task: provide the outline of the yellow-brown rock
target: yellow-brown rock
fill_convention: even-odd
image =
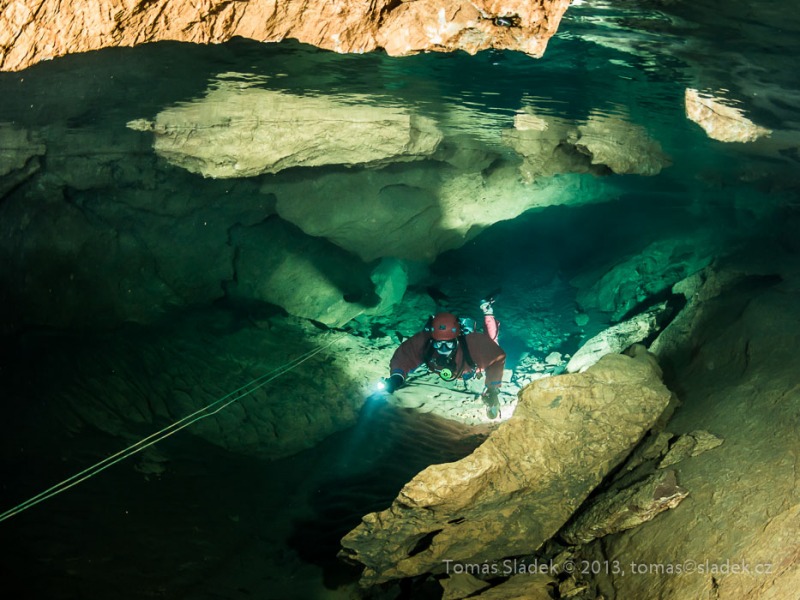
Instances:
[[[618,174],[655,175],[671,164],[668,156],[663,152],[659,143],[650,136],[644,127],[620,117],[593,114],[585,122],[574,122],[558,117],[536,114],[527,108],[515,116],[514,128],[503,132],[503,140],[524,158],[519,171],[527,181],[532,181],[541,176],[547,177],[560,173],[605,173],[609,170]]]
[[[428,467],[405,486],[388,510],[365,516],[362,523],[343,538],[343,556],[366,565],[361,580],[366,585],[433,572],[444,572],[450,564],[479,565],[535,551],[560,528],[594,488],[630,451],[661,414],[670,399],[670,392],[662,383],[656,366],[649,360],[609,354],[586,372],[538,380],[523,390],[514,416],[491,434],[487,441],[468,457],[456,462]]]
[[[662,512],[675,507],[690,493],[678,485],[674,471],[660,471],[624,489],[605,492],[597,497],[560,533],[560,537],[571,544],[587,543],[603,536],[633,528],[652,519]]]
[[[68,3],[52,0],[10,0],[0,12],[0,70],[21,70],[37,62],[68,54],[110,47],[131,46],[162,40],[172,40],[199,43],[222,43],[235,36],[266,42],[275,42],[288,38],[343,53],[372,51],[381,48],[392,55],[405,55],[427,50],[440,51],[463,50],[472,53],[489,48],[518,50],[537,57],[542,55],[549,39],[555,32],[571,0],[418,0],[414,1],[378,0],[371,2],[352,0],[311,0],[305,2],[202,0],[196,2],[161,0],[74,0]]]
[[[701,126],[710,138],[724,142],[752,142],[760,138],[772,134],[770,130],[757,125],[744,116],[743,111],[736,107],[726,103],[725,99],[701,94],[698,90],[687,88],[685,92],[685,108],[687,118]]]
[[[154,132],[153,150],[172,164],[207,177],[219,178],[246,177],[275,172],[294,167],[313,167],[332,164],[374,166],[429,157],[443,138],[434,121],[401,107],[375,106],[367,96],[353,94],[335,98],[296,95],[254,87],[237,79],[236,74],[226,74],[203,98],[163,110],[152,122],[140,119],[127,124],[129,128]]]
[[[594,114],[585,123],[578,126],[577,131],[567,140],[589,157],[593,165],[604,165],[617,174],[626,174],[655,175],[671,164],[669,157],[663,152],[659,143],[651,137],[645,128],[617,116]]]

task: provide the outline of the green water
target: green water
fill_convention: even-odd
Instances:
[[[4,294],[24,284],[12,261],[24,266],[32,253],[47,256],[50,247],[27,248],[25,194],[44,188],[76,206],[96,206],[119,191],[136,191],[161,200],[172,195],[194,197],[200,206],[226,194],[231,202],[252,196],[259,182],[202,180],[156,158],[144,137],[125,123],[200,98],[222,82],[237,82],[266,89],[406,108],[435,119],[447,136],[467,136],[504,155],[500,138],[521,108],[543,115],[582,120],[594,115],[620,116],[645,126],[671,157],[674,165],[656,177],[577,178],[600,201],[580,208],[556,207],[493,226],[463,248],[446,253],[431,268],[433,279],[457,304],[475,301],[480,289],[560,278],[564,283],[587,266],[623,258],[660,239],[709,231],[731,248],[772,238],[785,213],[796,207],[795,191],[784,183],[793,166],[773,159],[751,156],[712,141],[683,115],[683,92],[697,74],[675,57],[629,54],[577,39],[592,27],[576,17],[563,28],[541,61],[510,52],[484,52],[476,56],[431,54],[395,59],[380,54],[343,56],[289,42],[267,46],[244,40],[206,47],[164,42],[133,49],[113,49],[50,61],[18,73],[0,73],[0,121],[28,129],[47,143],[41,177],[12,190],[1,200]],[[435,434],[441,424],[383,407],[362,413],[360,423],[291,458],[268,462],[228,453],[188,435],[171,440],[163,447],[170,461],[164,474],[147,476],[126,464],[0,525],[3,548],[2,580],[13,598],[92,599],[185,598],[300,598],[347,597],[356,572],[336,561],[337,540],[367,512],[386,507],[405,481],[427,464],[455,459],[469,452],[480,438],[458,430]],[[0,373],[4,411],[1,500],[3,509],[119,449],[124,440],[90,429],[68,436],[52,405],[61,403],[58,390],[70,373],[48,372],[43,357],[51,347],[38,327],[24,328],[25,306],[9,318]],[[77,155],[106,162],[100,188],[90,181],[60,181],[59,161]],[[91,343],[91,334],[46,332],[60,338],[60,349]],[[52,222],[53,246],[69,245],[69,223]],[[195,268],[202,270],[215,247],[203,248],[199,237],[176,242],[199,245]],[[525,352],[521,322],[506,322],[504,332]],[[113,320],[98,300],[97,312],[104,328]],[[550,308],[568,322],[573,304]],[[49,208],[44,204],[33,221],[47,221]],[[776,112],[770,115],[770,127],[785,126]],[[275,178],[314,177],[307,170]],[[54,278],[72,265],[53,264]],[[154,175],[145,183],[133,165]],[[423,432],[430,446],[414,443]],[[225,219],[223,209],[205,217]]]

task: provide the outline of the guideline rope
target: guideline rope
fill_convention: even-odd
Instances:
[[[204,418],[214,415],[233,403],[242,399],[284,374],[290,371],[332,345],[347,334],[343,333],[325,344],[307,352],[277,368],[253,380],[200,409],[190,414],[113,455],[108,457],[0,514],[0,522],[12,517],[43,501],[63,492],[110,467]]]

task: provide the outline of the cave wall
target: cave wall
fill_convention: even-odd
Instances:
[[[776,561],[776,578],[758,581],[707,577],[678,581],[661,577],[590,582],[608,596],[781,596],[796,586],[795,266],[773,264],[777,257],[795,254],[796,144],[784,115],[792,113],[773,88],[755,106],[773,106],[752,122],[739,108],[709,121],[707,109],[695,119],[699,127],[674,115],[698,100],[706,109],[725,105],[725,94],[684,95],[684,84],[696,78],[678,68],[663,78],[641,54],[640,38],[625,63],[617,54],[592,68],[592,53],[577,44],[560,56],[563,62],[588,61],[579,81],[565,95],[575,100],[569,115],[539,112],[533,95],[558,75],[546,69],[538,80],[506,54],[469,62],[468,70],[441,77],[425,63],[350,62],[344,73],[296,45],[275,60],[287,68],[263,78],[260,73],[233,70],[252,61],[238,44],[190,50],[215,65],[212,73],[180,59],[186,47],[154,44],[38,63],[40,59],[107,45],[118,46],[163,39],[222,41],[243,34],[272,4],[207,5],[174,19],[161,3],[137,3],[132,11],[92,13],[91,23],[16,1],[0,18],[13,20],[2,32],[19,31],[19,46],[2,43],[4,101],[0,126],[0,263],[5,388],[35,417],[36,409],[56,418],[68,442],[95,430],[123,440],[198,408],[246,380],[328,342],[325,326],[349,326],[343,347],[293,372],[294,378],[203,424],[196,438],[244,455],[271,459],[300,451],[353,422],[398,339],[418,329],[420,318],[437,307],[425,289],[407,290],[447,253],[435,274],[438,298],[505,279],[507,291],[506,340],[522,345],[533,365],[731,254],[748,235],[754,242],[747,251],[767,249],[766,265],[739,264],[731,281],[714,281],[696,290],[704,302],[673,325],[674,338],[659,349],[670,379],[687,404],[674,420],[680,434],[700,426],[722,434],[723,446],[677,467],[688,501],[634,533],[617,535],[586,548],[587,555],[611,559],[661,561],[674,555]],[[296,37],[341,52],[373,47],[400,54],[451,49],[516,48],[538,56],[545,40],[523,14],[506,14],[507,5],[448,7],[436,28],[415,13],[440,9],[433,1],[386,4],[380,22],[372,14],[348,14],[337,41],[327,20],[311,12],[295,15],[309,31],[269,22],[273,38]],[[516,240],[531,235],[496,225],[530,215],[545,220],[546,208],[573,207],[538,247]],[[505,77],[528,94],[498,108],[451,87],[453,80],[475,78],[478,91]],[[171,332],[159,332],[166,318],[225,304],[209,320],[188,318]],[[330,82],[353,77],[354,63],[376,86],[346,94]],[[665,227],[643,228],[636,207],[653,211]],[[630,22],[612,22],[612,45],[624,43]],[[54,344],[47,328],[73,328],[73,336]],[[297,86],[274,83],[291,72],[305,77]],[[425,97],[460,99],[442,111]],[[125,322],[147,325],[133,342]],[[112,331],[106,338],[85,334],[87,325]],[[412,80],[415,68],[428,75],[420,91]],[[49,28],[30,18],[35,9],[55,24]],[[325,135],[333,116],[345,136]],[[353,139],[380,128],[382,135],[352,145]],[[642,100],[633,82],[658,91]],[[48,384],[29,392],[31,372]],[[736,72],[739,89],[748,89],[745,68]],[[271,153],[252,150],[278,139]],[[445,265],[467,265],[471,278]],[[363,112],[359,104],[368,98],[378,106]],[[577,298],[553,291],[577,287]],[[6,365],[25,365],[10,377]],[[330,3],[306,8],[332,12]],[[698,536],[674,535],[696,527]],[[491,243],[479,241],[494,226]],[[585,221],[569,221],[582,208]],[[25,437],[9,436],[9,449]],[[540,25],[550,33],[557,18]]]
[[[337,52],[369,52],[381,49],[392,55],[403,55],[427,50],[444,51],[462,50],[472,53],[488,48],[508,48],[540,57],[569,5],[569,0],[503,1],[492,0],[445,2],[438,0],[360,2],[354,1],[329,2],[322,0],[301,3],[264,0],[241,3],[213,0],[198,3],[159,1],[119,2],[115,0],[91,3],[82,0],[67,4],[42,0],[13,0],[0,15],[0,70],[19,70],[41,61],[68,54],[115,46],[132,46],[162,40],[172,40],[206,44],[225,42],[236,35],[268,43],[290,38]]]
[[[791,596],[799,583],[797,565],[800,547],[794,534],[800,524],[800,502],[797,477],[797,360],[794,355],[800,327],[797,305],[798,265],[796,253],[786,254],[767,243],[697,274],[690,288],[690,304],[654,347],[680,395],[682,405],[665,427],[676,434],[707,430],[725,441],[716,449],[692,456],[674,466],[680,484],[690,491],[687,501],[647,525],[591,543],[583,555],[623,566],[627,574],[600,574],[598,590],[614,597],[647,597],[782,598]],[[776,233],[789,229],[776,224]]]

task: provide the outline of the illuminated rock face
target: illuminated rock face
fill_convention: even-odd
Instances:
[[[409,2],[382,0],[375,2],[314,0],[305,2],[203,0],[198,3],[142,0],[130,2],[76,0],[67,4],[43,0],[12,0],[0,15],[0,70],[19,70],[37,62],[69,54],[108,47],[131,46],[162,40],[172,40],[199,43],[220,43],[236,36],[267,42],[291,38],[326,49],[347,53],[373,51],[381,48],[392,55],[405,55],[423,51],[445,51],[462,50],[472,53],[489,48],[518,50],[537,57],[543,54],[549,38],[554,34],[571,0],[455,0],[420,0]]]
[[[598,309],[610,313],[613,320],[620,320],[639,302],[663,292],[682,279],[704,268],[711,260],[711,256],[714,246],[711,239],[700,245],[695,238],[692,242],[679,238],[653,243],[639,253],[615,265],[601,274],[588,272],[573,279],[571,283],[580,290],[578,300],[584,310]]]
[[[342,540],[345,556],[366,565],[361,581],[367,585],[446,569],[447,560],[463,563],[482,563],[532,552],[556,533],[604,476],[616,466],[656,421],[667,405],[671,394],[661,382],[657,366],[645,358],[608,355],[585,373],[538,380],[523,390],[513,418],[496,430],[482,446],[461,461],[428,467],[405,486],[389,509],[365,516],[362,523]]]
[[[400,108],[370,105],[370,98],[356,95],[340,98],[298,96],[265,89],[240,89],[236,83],[223,83],[200,100],[161,111],[153,122],[138,120],[128,124],[130,128],[154,131],[154,151],[172,164],[207,177],[221,178],[244,177],[276,172],[293,167],[315,167],[325,165],[378,165],[426,157],[434,152],[443,137],[433,121]]]
[[[599,114],[592,115],[584,122],[574,122],[558,117],[540,116],[523,109],[515,117],[514,128],[503,132],[503,140],[523,158],[519,173],[528,181],[561,173],[592,173],[600,175],[610,172],[620,174],[656,175],[672,163],[663,151],[657,140],[652,139],[644,127],[619,117],[604,116]]]
[[[669,422],[669,430],[691,434],[672,443],[668,454],[658,465],[676,469],[679,483],[691,492],[688,500],[642,527],[603,540],[603,559],[626,565],[626,573],[599,576],[601,588],[615,590],[618,598],[703,598],[713,589],[713,597],[721,599],[756,598],[789,598],[797,596],[800,505],[797,464],[797,402],[796,349],[800,339],[800,317],[794,297],[799,285],[795,260],[787,265],[772,257],[745,275],[740,265],[719,271],[709,268],[696,278],[689,304],[665,331],[657,354],[674,368],[682,390],[682,405]],[[785,278],[753,276],[755,272],[781,272]],[[669,569],[686,569],[680,576],[663,575]],[[685,458],[673,464],[680,446]],[[698,451],[709,446],[717,446],[707,452]]]
[[[687,89],[685,95],[685,105],[687,118],[701,126],[710,138],[724,142],[752,142],[760,138],[772,134],[770,130],[757,125],[745,117],[742,110],[725,104],[722,99],[701,95],[696,89]]]

